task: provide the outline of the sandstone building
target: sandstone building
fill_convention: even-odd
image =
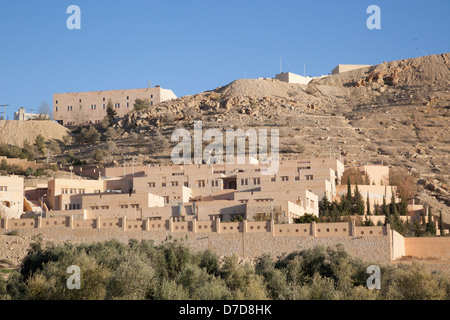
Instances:
[[[136,99],[148,99],[151,105],[156,105],[164,101],[177,98],[175,94],[170,89],[164,89],[159,86],[149,88],[99,91],[89,92],[61,93],[53,95],[53,119],[63,126],[71,126],[101,123],[106,115],[107,104],[110,100],[117,114],[118,119],[122,117],[132,110]]]

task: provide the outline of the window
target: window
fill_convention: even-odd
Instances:
[[[305,176],[306,180],[313,180],[313,175],[307,175]]]
[[[103,109],[106,109],[106,104],[104,104],[102,105]]]
[[[58,112],[58,107],[57,108],[56,106],[55,111]]]
[[[169,196],[163,196],[164,200],[164,203],[167,204],[169,203]]]
[[[156,183],[154,182],[149,182],[148,184],[150,188],[155,188],[156,187]]]
[[[2,191],[6,192],[8,188],[7,186],[0,186],[0,191]]]
[[[139,204],[131,204],[131,206],[130,204],[131,208],[139,209]]]
[[[282,181],[289,181],[289,177],[287,176],[283,176],[281,177]]]
[[[198,183],[198,187],[200,188],[204,188],[205,186],[205,180],[199,180]]]
[[[184,186],[187,187],[189,187],[189,183],[188,182],[184,182]]]
[[[128,205],[120,205],[121,209],[127,209],[128,207]]]
[[[171,183],[172,187],[178,186],[178,181],[172,181]]]
[[[80,104],[82,101],[82,99],[79,99]]]
[[[58,104],[58,100],[57,101],[56,99],[55,104]]]
[[[219,185],[219,180],[212,180],[212,187],[218,187]]]
[[[253,178],[253,184],[255,185],[259,185],[260,183],[260,178]]]
[[[166,182],[164,182],[160,185],[163,187],[166,187]]]
[[[276,182],[276,177],[272,177],[271,180],[271,182]]]
[[[127,100],[129,100],[129,96],[127,96]]]
[[[129,107],[129,103],[127,101],[127,109]]]
[[[241,185],[248,185],[248,179],[241,179]]]

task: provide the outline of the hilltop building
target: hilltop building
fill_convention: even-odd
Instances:
[[[288,83],[299,84],[303,84],[307,85],[308,83],[314,79],[320,79],[327,76],[315,77],[308,77],[299,75],[289,72],[283,72],[281,73],[276,75],[274,79],[284,82]]]
[[[18,111],[14,113],[14,120],[18,121],[19,120],[23,121],[32,120],[50,120],[50,116],[47,114],[43,114],[27,113],[25,112],[25,108],[21,107]]]
[[[339,74],[345,72],[359,69],[369,67],[371,67],[371,65],[354,65],[344,64],[340,64],[334,68],[331,72],[332,75]]]
[[[60,124],[66,126],[71,126],[93,124],[100,123],[106,115],[107,104],[110,100],[117,114],[116,117],[121,118],[134,109],[135,99],[148,99],[152,106],[167,100],[176,99],[177,97],[172,90],[164,89],[159,86],[156,86],[151,88],[115,90],[87,92],[63,93],[53,95],[53,118]]]

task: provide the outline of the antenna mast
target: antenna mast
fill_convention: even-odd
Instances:
[[[6,107],[8,107],[11,105],[0,105],[0,107],[4,107],[3,120],[7,121],[6,120]]]

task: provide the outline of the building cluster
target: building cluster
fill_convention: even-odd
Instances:
[[[288,83],[298,84],[302,84],[306,85],[310,82],[315,79],[321,79],[329,75],[323,75],[319,77],[303,76],[290,72],[282,72],[276,75],[273,79]],[[354,65],[344,64],[340,64],[334,68],[331,72],[332,75],[334,75],[349,71],[355,70],[372,66],[370,65]]]
[[[72,179],[54,179],[36,188],[24,188],[23,177],[0,177],[0,208],[3,216],[12,219],[28,218],[32,216],[57,217],[71,216],[78,220],[101,218],[117,218],[126,217],[130,220],[140,220],[211,221],[232,221],[241,218],[250,221],[274,220],[278,223],[290,223],[306,214],[319,216],[319,202],[325,195],[329,200],[337,199],[345,193],[346,185],[340,185],[345,166],[339,159],[326,158],[312,159],[280,160],[278,173],[269,175],[265,174],[270,165],[251,161],[251,164],[206,164],[179,166],[143,166],[130,168],[123,167],[105,168],[100,179],[82,179],[76,176]],[[384,196],[389,199],[394,188],[387,186],[389,170],[387,166],[361,166],[359,170],[370,177],[372,184],[358,186],[364,199],[369,198],[371,206],[381,203]]]

